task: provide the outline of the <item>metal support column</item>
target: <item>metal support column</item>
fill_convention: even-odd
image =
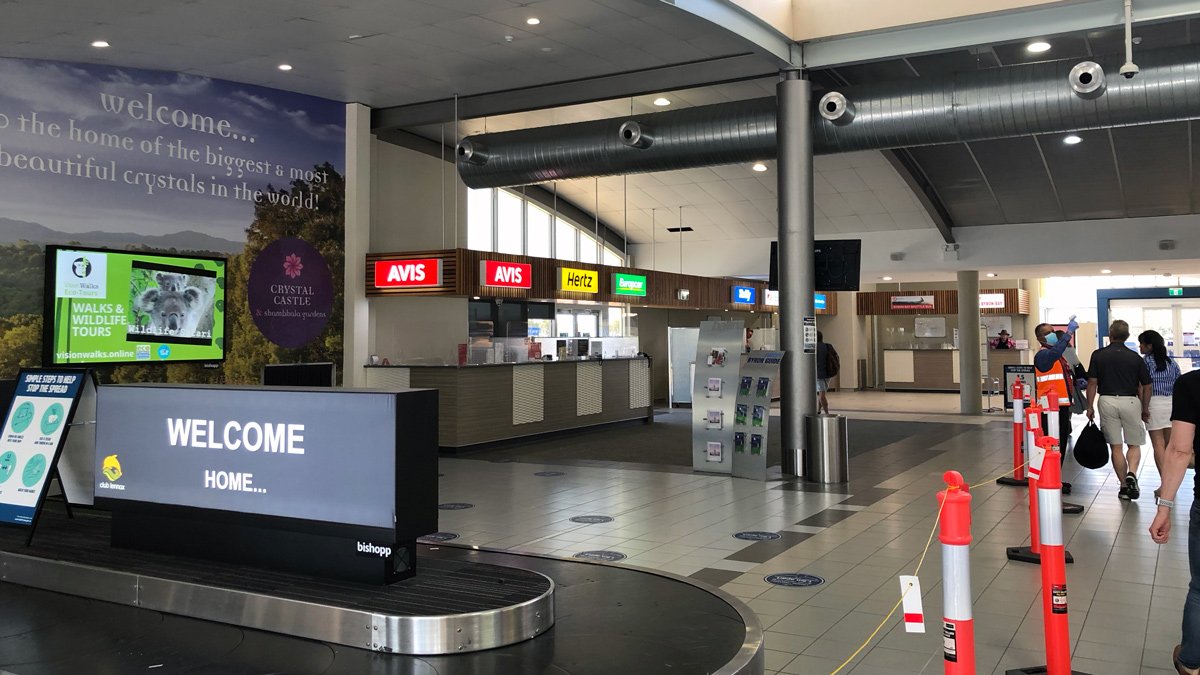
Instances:
[[[813,156],[811,128],[811,83],[798,71],[784,71],[777,86],[777,99],[779,268],[781,347],[786,353],[781,369],[781,434],[784,474],[801,475],[806,444],[804,416],[816,414],[815,371],[814,353],[806,353],[804,334],[805,319],[814,317],[814,294],[813,245],[814,239]]]
[[[979,271],[959,271],[957,275],[958,305],[960,410],[962,414],[978,415],[982,413],[982,377],[980,357],[981,341],[981,323],[979,297]]]

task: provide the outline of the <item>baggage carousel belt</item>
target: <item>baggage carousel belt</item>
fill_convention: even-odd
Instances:
[[[424,615],[469,610],[544,593],[544,575],[554,579],[556,624],[546,633],[520,643],[479,652],[441,656],[407,656],[374,652],[8,584],[0,584],[0,669],[16,675],[73,675],[83,673],[137,673],[207,675],[286,673],[322,675],[434,675],[536,673],[558,675],[762,673],[761,630],[751,613],[746,619],[730,602],[691,583],[629,568],[444,545],[419,546],[417,577],[386,587],[335,582],[215,563],[109,548],[107,514],[77,509],[75,521],[69,521],[51,505],[44,515],[31,549],[24,548],[25,531],[0,529],[0,549],[200,583],[233,586],[320,602],[352,603],[367,610]]]

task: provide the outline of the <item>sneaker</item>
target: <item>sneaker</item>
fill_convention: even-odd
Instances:
[[[1131,500],[1137,500],[1140,496],[1140,489],[1137,478],[1134,474],[1129,473],[1126,478],[1126,486]]]
[[[1062,494],[1067,495],[1071,494],[1072,488],[1072,484],[1068,482],[1064,481],[1061,484]]]
[[[1122,485],[1118,491],[1118,495],[1119,499],[1127,501],[1131,499],[1128,485]]]

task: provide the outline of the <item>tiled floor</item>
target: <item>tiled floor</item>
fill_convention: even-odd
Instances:
[[[898,574],[912,574],[934,526],[942,471],[957,468],[973,483],[973,532],[971,555],[978,673],[1044,664],[1038,567],[1007,561],[1004,548],[1025,543],[1029,533],[1025,490],[998,486],[990,479],[1011,467],[1008,418],[956,419],[940,437],[927,435],[919,442],[902,441],[853,457],[851,485],[819,490],[797,481],[765,483],[707,475],[624,468],[549,465],[442,458],[441,502],[470,502],[475,508],[441,512],[441,530],[459,533],[461,543],[563,556],[594,550],[618,551],[628,556],[622,563],[692,576],[721,587],[750,604],[766,629],[767,667],[769,673],[831,674],[872,632],[899,598]],[[1154,513],[1152,491],[1159,481],[1152,465],[1142,469],[1143,498],[1132,504],[1117,501],[1115,479],[1108,472],[1084,470],[1069,462],[1065,470],[1075,489],[1067,499],[1087,506],[1083,516],[1064,516],[1064,533],[1076,563],[1067,568],[1074,669],[1094,675],[1170,675],[1170,648],[1179,641],[1181,611],[1187,582],[1186,523],[1192,490],[1181,488],[1174,540],[1163,548],[1151,543],[1146,530]],[[911,636],[894,616],[869,646],[842,672],[863,675],[941,672],[941,555],[936,538],[920,572],[928,633]],[[803,572],[824,577],[825,584],[806,589],[768,585],[763,576],[777,572]],[[748,530],[781,533],[781,539],[763,542],[741,541],[731,535]],[[611,515],[613,522],[581,526],[568,519],[580,515]],[[545,469],[564,472],[559,476],[534,476]]]

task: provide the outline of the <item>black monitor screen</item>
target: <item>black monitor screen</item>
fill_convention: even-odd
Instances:
[[[306,363],[302,364],[270,364],[263,367],[262,376],[262,383],[267,386],[333,387],[336,383],[336,368],[334,363]]]
[[[823,240],[815,242],[813,251],[814,261],[815,291],[859,291],[859,285],[861,254],[861,240]],[[768,287],[772,290],[779,290],[778,242],[772,241],[771,246]]]

